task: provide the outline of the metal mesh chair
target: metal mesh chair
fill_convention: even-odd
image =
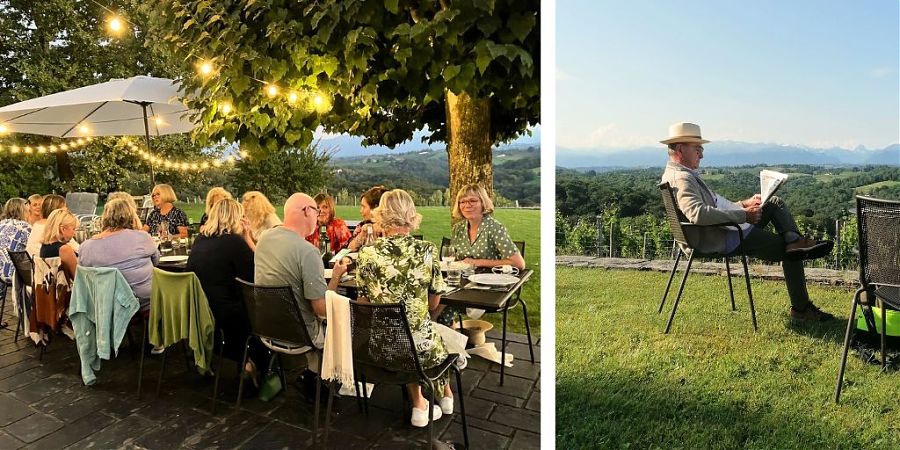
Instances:
[[[743,235],[738,224],[732,222],[700,226],[690,223],[679,209],[673,192],[669,184],[665,182],[658,185],[666,213],[666,217],[675,241],[678,245],[678,253],[657,312],[662,312],[675,274],[682,256],[688,256],[688,262],[669,318],[666,325],[665,333],[669,332],[687,280],[694,257],[713,259],[724,258],[732,310],[736,310],[729,261],[729,255],[716,253],[701,253],[696,251],[685,234],[685,228],[692,227],[732,227],[738,231],[739,243],[737,250],[742,262],[754,331],[758,330],[748,268],[748,258],[744,252]]]
[[[20,332],[20,329],[24,335],[24,321],[27,320],[28,312],[32,310],[34,306],[34,264],[29,254],[25,251],[8,251],[9,256],[15,269],[15,276],[19,290],[15,293],[18,310],[19,311],[14,341],[16,343]]]
[[[515,292],[515,296],[510,299],[502,308],[494,310],[486,310],[486,312],[494,313],[499,312],[503,312],[502,327],[501,352],[505,352],[506,347],[507,323],[508,310],[515,307],[516,305],[521,304],[522,308],[529,348],[531,364],[535,363],[532,339],[527,312],[527,305],[525,301],[521,299],[521,287]],[[524,241],[513,241],[524,260],[526,244]],[[445,248],[449,246],[451,242],[451,238],[443,237],[442,239],[440,255],[443,255]],[[500,385],[503,386],[505,371],[505,364],[500,364]],[[462,327],[463,318],[461,310],[457,311],[460,327]]]
[[[430,390],[431,405],[437,405],[437,394],[432,386],[434,381],[444,376],[449,368],[455,373],[462,420],[465,448],[469,448],[468,433],[464,401],[464,391],[459,370],[455,363],[458,354],[451,354],[438,365],[427,369],[423,368],[416,352],[404,304],[375,304],[350,301],[351,313],[352,343],[355,374],[359,375],[365,390],[365,383],[406,385],[412,383],[417,383]],[[434,441],[433,408],[429,407],[429,442]],[[368,397],[364,391],[363,398]]]
[[[319,423],[321,387],[324,382],[320,377],[322,357],[321,350],[315,347],[308,331],[299,307],[290,286],[260,286],[237,278],[243,292],[243,297],[251,327],[251,335],[246,339],[241,369],[247,364],[251,339],[257,338],[269,349],[275,352],[278,358],[279,374],[283,386],[287,386],[280,358],[281,354],[299,355],[312,351],[318,353],[319,366],[316,376],[316,392],[313,429],[314,445],[317,445]],[[236,407],[240,407],[243,392],[244,376],[240,380],[238,397]],[[334,389],[330,389],[328,404],[330,409]],[[326,414],[326,442],[330,416]]]
[[[882,370],[886,369],[886,308],[900,309],[900,201],[883,200],[861,196],[856,196],[859,241],[860,287],[855,293],[847,326],[838,375],[835,388],[835,403],[839,402],[848,351],[856,320],[856,309],[858,304],[863,304],[865,309],[869,309],[873,306],[870,302],[874,300],[881,310],[880,338],[882,358]],[[861,300],[862,293],[866,293],[866,301]]]

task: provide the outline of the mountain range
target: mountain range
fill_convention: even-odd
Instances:
[[[421,142],[421,138],[429,134],[424,131],[415,132],[412,139],[399,145],[393,149],[382,146],[365,146],[361,145],[362,138],[345,134],[322,136],[319,144],[322,149],[334,149],[332,156],[337,159],[371,155],[397,154],[418,151],[443,150],[447,144],[441,142],[430,144]],[[502,144],[494,150],[501,149],[508,147],[519,148],[534,146],[540,148],[540,126],[535,126],[530,136],[525,134],[508,143]]]
[[[900,144],[894,144],[881,149],[870,149],[860,146],[854,149],[832,148],[818,148],[772,144],[729,141],[721,141],[704,145],[703,166],[733,166],[767,164],[772,165],[797,164],[845,166],[850,165],[887,165],[900,166]],[[666,149],[661,146],[608,150],[577,150],[557,147],[556,166],[583,169],[661,167],[665,165],[667,158]]]

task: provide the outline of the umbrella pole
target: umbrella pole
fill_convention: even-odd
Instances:
[[[143,116],[145,132],[145,138],[147,153],[152,156],[151,151],[149,129],[148,119],[147,112],[147,107],[149,103],[142,102],[141,104],[143,111]],[[151,184],[151,191],[155,183],[155,175],[153,169],[153,163],[152,159],[148,159],[148,163],[150,172]]]

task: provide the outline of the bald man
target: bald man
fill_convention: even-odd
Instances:
[[[317,348],[323,348],[325,332],[322,321],[326,317],[325,296],[326,289],[335,291],[347,267],[337,263],[333,269],[333,276],[326,287],[323,262],[317,248],[304,239],[316,230],[319,211],[313,198],[303,193],[295,193],[284,203],[284,225],[267,230],[260,236],[255,255],[255,280],[258,285],[279,286],[290,285],[310,337]],[[307,352],[308,370],[319,372],[319,361],[315,352]]]

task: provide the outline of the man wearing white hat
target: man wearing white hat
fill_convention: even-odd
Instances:
[[[822,321],[835,318],[830,314],[819,310],[809,299],[802,260],[824,257],[832,250],[833,241],[816,242],[801,235],[793,218],[782,200],[774,196],[762,206],[760,194],[736,203],[714,193],[701,179],[698,170],[704,151],[703,145],[710,141],[702,139],[699,125],[683,122],[669,126],[669,138],[659,142],[668,145],[669,160],[661,180],[672,187],[679,208],[689,222],[699,225],[707,225],[728,222],[751,225],[742,227],[744,251],[747,255],[768,261],[782,261],[784,275],[791,303],[790,317],[802,321]],[[705,253],[734,254],[740,244],[738,230],[716,227],[690,228],[684,232],[696,250]],[[768,223],[773,223],[777,234],[764,229]]]

